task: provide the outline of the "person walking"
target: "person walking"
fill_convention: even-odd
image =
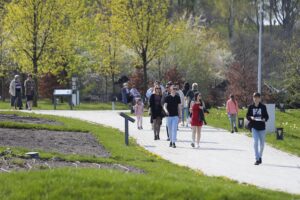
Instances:
[[[229,99],[226,104],[226,110],[230,121],[231,127],[231,133],[238,132],[238,130],[236,126],[236,119],[238,115],[239,108],[238,107],[238,103],[235,98],[233,94],[231,94]]]
[[[17,106],[20,109],[22,109],[22,86],[19,75],[15,75],[14,79],[10,82],[9,91],[9,92],[11,96],[11,106],[17,109]]]
[[[166,114],[168,117],[168,122],[167,120],[168,126],[168,130],[170,138],[170,147],[176,148],[176,144],[175,143],[177,139],[177,133],[178,123],[180,122],[181,118],[181,114],[180,105],[181,103],[180,98],[176,93],[177,88],[173,85],[170,86],[170,90],[171,94],[166,97],[164,105],[164,110]]]
[[[171,92],[170,87],[173,83],[170,81],[166,84],[166,87],[165,92],[162,93],[162,103],[160,104],[164,105],[165,104],[165,100],[168,95],[170,95]],[[168,116],[166,115],[165,117],[166,125],[167,141],[170,141],[169,133],[168,124]]]
[[[191,117],[192,135],[192,141],[191,146],[194,147],[195,147],[195,138],[197,143],[197,148],[201,147],[200,146],[201,130],[201,129],[205,120],[201,114],[201,112],[204,113],[203,111],[204,109],[204,104],[201,98],[201,94],[197,92],[194,95],[194,99],[191,103],[190,107]]]
[[[189,116],[188,101],[187,94],[190,89],[190,84],[187,82],[185,82],[184,85],[184,87],[182,91],[184,95],[184,102],[182,102],[183,106],[182,117],[182,124],[184,127],[184,119],[186,119],[186,127],[188,127],[189,120]]]
[[[181,125],[184,126],[184,121],[183,116],[184,118],[184,113],[183,108],[184,110],[184,105],[185,97],[183,92],[180,88],[180,86],[178,82],[175,83],[175,88],[177,88],[177,91],[176,91],[180,98],[181,102],[180,106],[181,118],[181,123],[182,121]]]
[[[33,99],[35,92],[35,83],[33,79],[32,80],[32,75],[30,74],[28,74],[28,76],[24,83],[25,92],[26,98],[26,102],[28,110],[32,110]]]
[[[137,128],[140,129],[138,130],[143,129],[142,123],[143,121],[144,105],[141,98],[137,98],[136,101],[136,105],[134,107],[134,112],[137,119]]]
[[[121,90],[122,97],[122,101],[124,104],[128,104],[129,100],[129,98],[130,92],[128,87],[128,83],[124,83],[123,86],[123,88]]]
[[[256,92],[253,95],[253,101],[254,103],[248,107],[248,110],[246,116],[249,121],[249,125],[248,125],[252,133],[253,138],[254,142],[254,146],[255,158],[256,160],[254,164],[258,165],[262,163],[262,159],[265,141],[266,130],[266,122],[268,121],[269,117],[266,106],[265,105],[261,103],[261,94]]]
[[[150,105],[151,113],[151,117],[153,121],[154,139],[155,140],[160,140],[160,128],[162,123],[163,115],[163,110],[161,102],[162,100],[162,94],[161,87],[156,85],[154,89],[155,93],[151,95],[149,103]]]
[[[190,108],[190,105],[193,99],[194,99],[194,95],[197,91],[198,93],[198,85],[197,83],[193,83],[192,85],[192,89],[188,91],[186,95],[188,106],[188,108]],[[188,112],[189,117],[191,117],[191,114],[189,109],[189,114]]]

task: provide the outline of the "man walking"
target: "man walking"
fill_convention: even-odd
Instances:
[[[168,117],[167,123],[168,125],[168,130],[170,138],[170,147],[176,148],[176,144],[175,144],[177,137],[177,133],[178,123],[180,122],[181,118],[181,113],[180,107],[181,103],[179,95],[176,95],[177,88],[173,85],[171,85],[170,88],[170,95],[167,96],[165,100],[164,107],[165,112]]]
[[[262,163],[262,156],[264,148],[266,131],[265,132],[266,125],[265,121],[266,122],[269,118],[266,106],[265,105],[261,103],[261,97],[260,93],[254,93],[253,95],[253,99],[254,103],[248,107],[247,115],[246,116],[249,121],[249,127],[252,133],[254,141],[254,147],[256,162],[253,164],[258,165]]]

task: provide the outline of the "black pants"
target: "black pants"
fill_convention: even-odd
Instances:
[[[14,101],[14,107],[17,108],[17,106],[20,110],[22,107],[22,96],[21,91],[16,91],[16,95]]]

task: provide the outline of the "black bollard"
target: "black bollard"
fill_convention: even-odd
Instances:
[[[120,114],[121,118],[122,116],[125,120],[125,143],[128,147],[129,143],[129,130],[128,121],[132,122],[133,124],[135,121],[136,120],[122,112]]]

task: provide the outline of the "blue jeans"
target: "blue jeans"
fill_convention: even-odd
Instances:
[[[252,129],[252,133],[254,141],[254,145],[255,155],[256,160],[258,160],[263,157],[262,156],[264,148],[265,140],[266,131],[264,130],[257,130],[253,128]]]
[[[186,107],[184,107],[182,111],[182,122],[184,123],[185,116],[184,118],[185,115],[187,120],[188,116],[188,108]]]
[[[170,142],[175,143],[177,138],[177,130],[178,126],[179,118],[178,116],[171,116],[171,117],[169,116],[167,120],[169,121],[167,121],[168,125],[168,130],[170,138]]]
[[[235,130],[233,129],[236,128],[236,116],[238,115],[234,114],[230,114],[228,115],[231,125],[231,130]]]

